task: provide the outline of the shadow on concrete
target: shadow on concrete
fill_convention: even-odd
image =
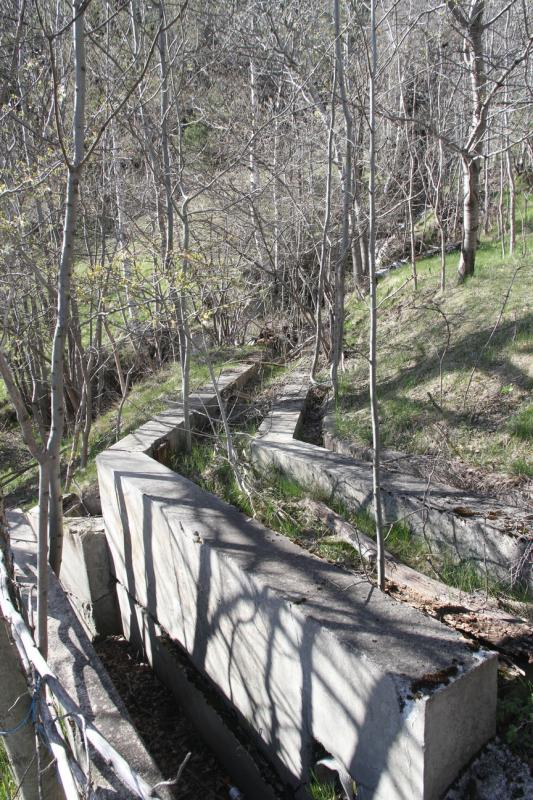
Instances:
[[[423,747],[405,709],[414,699],[413,683],[425,675],[472,667],[473,660],[459,636],[375,590],[364,578],[316,558],[282,536],[268,530],[184,478],[159,465],[151,469],[144,471],[109,467],[121,525],[109,533],[117,576],[133,599],[189,654],[193,665],[214,683],[299,797],[305,797],[316,741],[357,779],[363,798],[373,797],[386,772],[391,797],[406,800],[423,795],[414,786],[424,781]]]

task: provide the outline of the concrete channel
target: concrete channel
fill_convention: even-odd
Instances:
[[[318,757],[326,755],[337,764],[339,773],[355,779],[359,798],[381,800],[437,800],[472,756],[495,734],[496,655],[471,648],[461,636],[423,614],[380,593],[369,584],[321,560],[209,494],[153,458],[181,446],[184,422],[177,407],[99,455],[97,463],[103,513],[124,630],[140,644],[177,693],[187,699],[188,687],[182,681],[184,657],[227,708],[216,712],[224,729],[232,716],[251,744],[276,769],[286,797],[309,798],[309,779]],[[279,785],[248,751],[245,768],[235,756],[244,750],[236,732],[226,735],[219,753],[233,773],[246,796],[257,798],[280,796]],[[281,449],[296,468],[303,460],[300,445],[287,443],[286,431],[292,439],[300,411],[294,397],[282,416],[273,410],[253,448],[261,463],[271,462],[261,454]],[[221,378],[221,390],[231,394],[251,377],[254,366]],[[214,401],[206,392],[199,402],[206,406]]]
[[[383,471],[381,478],[382,501],[387,524],[400,520],[405,521],[412,533],[439,549],[448,551],[457,561],[470,561],[479,572],[506,585],[521,583],[533,590],[533,513],[484,497],[465,493],[453,487],[432,483],[412,475]],[[276,468],[291,476],[305,487],[341,500],[350,508],[372,510],[372,470],[369,462],[346,456],[297,439],[309,387],[307,375],[297,373],[262,424],[251,446],[252,456],[256,464],[264,468]]]

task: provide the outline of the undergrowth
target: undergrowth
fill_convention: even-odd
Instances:
[[[6,750],[0,737],[0,800],[11,800],[16,790],[16,786],[12,774]]]
[[[321,782],[313,774],[309,788],[312,800],[339,800],[343,797],[336,790],[335,786],[333,785]]]
[[[279,473],[271,472],[258,483],[249,468],[246,471],[246,483],[249,488],[249,493],[241,490],[232,467],[228,461],[225,453],[224,440],[220,438],[216,445],[212,442],[195,442],[189,454],[179,454],[172,466],[183,475],[196,482],[201,488],[214,494],[237,508],[248,516],[253,516],[270,528],[286,536],[293,541],[298,539],[301,535],[303,525],[301,512],[295,507],[295,502],[303,497],[303,492],[297,484]],[[241,434],[235,437],[234,445],[238,451],[249,438],[245,435]],[[241,461],[241,467],[246,462]]]
[[[497,728],[500,736],[513,752],[533,766],[533,680],[526,677],[504,682],[500,677],[499,696],[497,710]]]

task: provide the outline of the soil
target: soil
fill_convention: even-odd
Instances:
[[[203,741],[168,690],[155,676],[150,666],[139,657],[132,646],[123,637],[110,637],[95,644],[96,650],[125,704],[134,725],[165,779],[170,779],[176,776],[178,769],[189,751],[191,756],[184,770],[179,785],[173,793],[182,800],[228,800],[230,783],[221,766]]]
[[[487,745],[445,795],[444,800],[527,800],[533,798],[533,779],[527,765],[511,753],[511,751],[497,739]]]
[[[320,446],[324,446],[323,429],[323,420],[328,405],[327,401],[331,391],[329,386],[314,385],[309,391],[303,417],[299,438],[303,441]]]

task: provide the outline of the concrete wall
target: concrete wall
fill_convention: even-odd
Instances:
[[[416,536],[423,537],[439,548],[451,551],[456,558],[473,562],[482,575],[485,571],[506,585],[519,579],[533,590],[532,550],[533,514],[488,498],[467,494],[449,486],[429,483],[415,476],[383,471],[381,478],[382,500],[386,521],[404,520]],[[251,445],[252,456],[258,466],[265,468],[275,467],[293,477],[304,486],[340,499],[353,509],[362,507],[372,511],[372,470],[368,462],[341,455],[294,438],[307,393],[307,388],[303,380],[296,380],[285,392],[261,426]]]
[[[123,443],[98,456],[97,463],[106,530],[122,603],[125,629],[140,628],[136,608],[185,650],[198,670],[208,677],[253,734],[296,796],[305,797],[317,741],[356,779],[361,797],[382,800],[436,800],[472,755],[495,733],[496,659],[492,654],[472,652],[459,635],[417,611],[374,590],[368,583],[317,558],[248,518],[148,456],[146,446],[134,452]]]
[[[120,634],[122,629],[116,594],[115,583],[112,572],[104,525],[102,517],[83,517],[64,520],[64,541],[63,556],[60,573],[60,580],[87,631],[91,637]]]
[[[103,517],[64,517],[64,528],[63,554],[59,577],[62,586],[88,636],[93,639],[99,636],[122,634],[122,625],[117,601],[115,581],[113,576]],[[36,537],[38,528],[38,506],[28,512],[28,520]]]

